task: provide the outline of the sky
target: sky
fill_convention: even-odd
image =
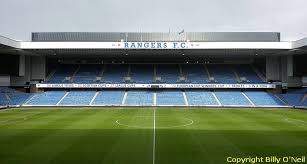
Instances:
[[[31,40],[31,32],[169,32],[178,32],[183,29],[187,32],[281,32],[281,37],[282,41],[289,41],[296,40],[307,37],[307,0],[0,0],[0,35],[8,37],[13,39],[26,41]]]

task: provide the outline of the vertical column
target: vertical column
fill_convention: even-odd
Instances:
[[[46,66],[46,62],[44,61],[46,61],[44,56],[31,56],[31,79],[43,79],[43,81],[46,77],[46,70],[45,72]]]
[[[25,56],[21,54],[19,57],[19,74],[17,75],[21,76],[25,76]]]
[[[292,78],[293,74],[293,56],[292,55],[288,55],[287,58],[287,76],[291,76]]]
[[[267,56],[266,59],[266,75],[267,81],[273,80],[274,81],[279,81],[281,80],[280,71],[280,66],[281,62],[280,61],[280,57],[276,56]]]

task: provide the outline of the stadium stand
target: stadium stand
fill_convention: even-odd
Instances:
[[[48,105],[57,105],[57,104],[63,97],[66,93],[66,91],[45,91],[47,92],[39,93],[35,94],[34,96],[27,101],[25,105],[31,105],[35,106],[36,105],[38,106],[43,105],[41,106]]]
[[[164,83],[177,83],[179,79],[178,80],[179,76],[179,70],[178,65],[175,65],[171,64],[173,65],[163,64],[158,64],[160,65],[156,65],[156,73],[157,71],[156,77],[161,77],[161,82]],[[160,81],[155,81],[158,82]]]
[[[6,87],[0,87],[0,105],[5,106],[11,106],[20,105],[24,103],[31,95],[31,94],[26,93],[17,91],[17,90]]]
[[[139,106],[149,106],[153,105],[154,101],[154,96],[153,92],[147,91],[129,91],[127,95],[127,97],[124,104],[126,105]]]
[[[263,82],[258,76],[252,69],[250,65],[233,65],[234,68],[238,75],[241,80],[241,82],[254,83],[263,83]],[[244,80],[244,78],[248,81],[242,81],[243,78]]]
[[[238,83],[238,80],[237,80],[234,72],[233,71],[232,67],[229,65],[225,65],[222,64],[218,65],[207,65],[208,71],[209,71],[211,76],[215,79],[217,83],[226,83],[224,84],[231,83]]]
[[[93,101],[92,105],[98,105],[96,106],[103,105],[109,106],[116,105],[120,105],[122,104],[125,93],[124,91],[113,91],[107,90],[105,91],[100,91],[97,95]]]
[[[187,82],[190,83],[195,84],[208,83],[208,76],[204,69],[204,66],[199,64],[184,64],[180,66],[182,66],[183,76],[186,77]]]
[[[8,96],[10,101],[9,105],[22,105],[32,94],[20,92],[16,93],[16,92],[14,93],[8,93]]]
[[[187,95],[188,104],[194,106],[219,106],[219,104],[213,95],[214,93],[209,91],[193,90],[187,90],[189,91],[185,91],[186,97]]]
[[[131,65],[131,70],[130,74],[131,78],[134,83],[139,83],[144,84],[149,83],[153,83],[154,73],[154,69],[153,65],[137,64],[133,65]]]
[[[182,91],[158,91],[157,94],[157,105],[176,105],[174,106],[179,105],[179,106],[182,105],[186,105],[185,102],[184,98],[183,93]]]
[[[298,106],[302,106],[307,107],[307,96],[305,95],[300,105]]]
[[[141,83],[145,84],[152,83],[180,83],[203,84],[212,82],[229,84],[230,83],[264,83],[253,70],[250,65],[236,65],[214,64],[209,64],[205,66],[200,64],[160,64],[156,65],[150,64],[130,64],[132,65],[121,64],[93,65],[86,64],[84,65],[73,65],[65,64],[58,67],[54,74],[44,83],[76,83],[81,84],[104,83]],[[207,67],[208,71],[215,81],[210,81],[205,67]],[[97,77],[101,77],[103,79],[97,81]]]
[[[100,65],[81,65],[78,71],[75,75],[73,79],[73,82],[76,83],[86,84],[90,83],[94,83],[96,79],[97,75],[98,76],[102,69],[102,66]]]
[[[6,94],[2,93],[0,93],[0,105],[5,105],[5,106],[9,104],[9,100],[7,99]]]
[[[219,100],[222,105],[225,106],[252,106],[251,102],[243,95],[241,91],[216,91],[215,94]]]
[[[46,33],[32,33],[32,41],[21,45],[18,41],[8,47],[4,44],[5,50],[10,47],[23,50],[30,53],[22,56],[14,49],[11,53],[16,53],[14,57],[4,55],[3,61],[11,62],[12,68],[5,64],[1,85],[15,87],[22,91],[33,92],[33,94],[25,93],[7,88],[0,88],[0,105],[15,105],[38,106],[42,105],[51,106],[147,106],[241,106],[256,107],[307,106],[307,89],[301,89],[307,85],[305,58],[294,54],[288,50],[298,43],[287,42],[280,43],[280,33],[189,33],[176,37],[168,33],[127,33],[122,32],[102,33],[61,33],[48,32]],[[100,44],[89,44],[94,41]],[[40,41],[47,42],[41,45]],[[70,42],[65,45],[61,42]],[[300,48],[295,48],[294,53]],[[280,94],[286,90],[289,92]]]
[[[96,92],[94,91],[70,91],[62,100],[59,104],[60,105],[71,105],[71,106],[75,105],[77,106],[90,105],[90,103],[94,96]]]
[[[106,83],[123,83],[124,81],[124,77],[127,76],[128,72],[128,65],[114,64],[112,65],[105,65],[105,67],[103,75],[103,82]]]
[[[294,93],[289,93],[287,94],[279,94],[278,96],[288,104],[288,105],[293,106],[299,106],[301,105],[303,100],[304,94]]]
[[[251,66],[255,67],[255,69],[257,69],[261,75],[263,75],[265,78],[266,72],[266,65],[264,64],[265,65],[255,64]]]
[[[70,83],[73,81],[71,81],[74,74],[77,71],[78,65],[71,65],[67,64],[63,64],[59,66],[56,70],[56,71],[50,78],[47,82],[48,83]]]
[[[269,107],[278,106],[307,106],[307,99],[305,95],[307,89],[289,90],[288,94],[279,94],[275,95],[264,91],[246,91],[244,92],[232,90],[218,90],[214,91],[200,90],[188,90],[184,91],[178,90],[160,90],[156,91],[146,90],[134,90],[126,91],[122,90],[84,91],[47,91],[43,93],[37,93],[29,99],[30,94],[20,92],[7,88],[1,88],[0,97],[0,104],[17,105],[23,104],[37,106],[41,105],[84,106],[90,105],[97,106],[119,105],[136,106],[151,106],[155,105],[160,106],[179,106],[183,105],[198,106],[252,106],[261,107],[265,106]],[[177,83],[204,84],[213,82],[217,84],[242,83],[264,83],[254,70],[251,65],[245,64],[238,65],[216,64],[156,64],[108,64],[104,65],[98,64],[61,64],[45,83],[53,83],[57,84],[66,83],[89,84],[98,83],[111,83],[115,84],[126,83],[137,83],[141,84],[160,83]],[[215,80],[211,82],[209,76]],[[102,79],[97,81],[97,77]]]
[[[257,106],[280,106],[287,105],[284,103],[276,96],[267,92],[263,91],[247,91],[245,92],[244,92],[251,101]]]
[[[274,94],[263,91],[244,91],[244,92],[233,90],[218,90],[214,91],[202,90],[194,90],[190,89],[185,91],[177,90],[160,90],[156,91],[148,90],[132,90],[128,91],[120,90],[86,91],[48,91],[41,93],[37,93],[30,97],[31,94],[22,93],[16,94],[19,96],[10,96],[10,94],[0,92],[0,105],[19,105],[23,104],[26,106],[98,106],[172,106],[182,106],[186,105],[191,106],[227,106],[266,107],[299,106],[307,106],[307,96],[304,94],[295,94],[291,93],[283,94]]]
[[[289,88],[288,93],[297,94],[307,94],[307,88],[298,88],[296,89],[290,89]]]

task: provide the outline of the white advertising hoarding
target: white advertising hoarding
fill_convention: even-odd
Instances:
[[[257,89],[257,88],[261,89],[270,88],[276,88],[276,84],[36,84],[37,89],[38,88],[145,88],[195,88],[253,88]]]

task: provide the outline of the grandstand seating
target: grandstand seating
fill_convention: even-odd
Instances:
[[[177,83],[179,76],[179,70],[178,65],[159,64],[161,65],[157,65],[157,75],[155,76],[160,76],[163,83]]]
[[[62,98],[65,95],[66,91],[45,91],[47,92],[39,93],[35,94],[26,104],[27,105],[56,105]]]
[[[238,83],[238,80],[237,80],[232,68],[230,65],[218,64],[220,65],[209,65],[207,66],[209,73],[210,71],[210,76],[214,77],[214,78],[217,82],[218,83]]]
[[[149,65],[137,64],[135,65],[131,65],[131,70],[130,75],[132,79],[133,82],[138,83],[144,84],[149,83],[153,83],[154,73],[153,65]]]
[[[215,94],[220,102],[223,106],[252,106],[252,105],[248,100],[242,93],[241,91],[216,91]]]
[[[9,104],[12,105],[20,105],[24,103],[25,103],[25,102],[32,94],[20,92],[18,93],[14,92],[16,93],[9,93],[7,94],[10,100]]]
[[[24,103],[31,95],[32,94],[20,92],[10,88],[6,87],[0,87],[0,105],[20,105]]]
[[[105,68],[103,76],[103,82],[106,83],[123,83],[123,80],[126,75],[127,75],[128,71],[128,65],[116,64],[112,65],[106,65]]]
[[[252,69],[250,65],[233,65],[233,66],[239,77],[244,77],[251,83],[263,83],[263,82],[258,76]]]
[[[122,103],[122,101],[124,97],[125,92],[123,91],[111,91],[107,90],[109,91],[100,91],[93,102],[92,105],[121,105]]]
[[[305,97],[302,101],[299,106],[303,106],[307,107],[307,98]]]
[[[127,95],[127,97],[125,101],[125,105],[129,105],[142,106],[149,106],[153,105],[153,92],[147,91],[129,91]]]
[[[288,93],[297,94],[307,94],[307,88],[297,88],[295,89],[290,89],[289,88]]]
[[[290,93],[286,94],[281,94],[277,95],[281,97],[280,98],[284,100],[288,105],[293,106],[300,106],[302,102],[303,96],[304,98],[304,94]]]
[[[202,64],[162,64],[156,65],[156,77],[160,77],[161,80],[155,81],[154,68],[154,64],[133,64],[129,65],[123,64],[108,64],[104,66],[96,64],[89,64],[71,65],[65,64],[59,66],[55,73],[50,78],[46,83],[94,83],[112,83],[116,84],[121,83],[142,83],[146,84],[151,83],[187,83],[196,84],[209,83],[209,80],[207,72]],[[241,83],[263,83],[263,82],[249,65],[237,65],[215,64],[209,64],[207,67],[210,74],[215,79],[216,83],[238,83],[240,77],[244,77],[248,80]],[[95,81],[98,76],[102,76],[102,81]],[[125,80],[125,77],[130,77],[132,80]],[[184,76],[184,80],[180,79]],[[67,77],[72,78],[67,80]],[[235,72],[237,73],[238,77],[236,76]]]
[[[213,95],[212,92],[208,91],[195,90],[185,91],[187,97],[188,103],[189,105],[198,106],[202,106],[206,105],[211,106],[217,106],[219,105],[217,101]]]
[[[5,93],[0,93],[0,105],[3,105],[1,106],[5,105],[5,106],[9,104],[9,99],[8,101],[7,97]]]
[[[286,105],[283,102],[274,95],[263,91],[246,91],[248,92],[244,92],[251,101],[257,106],[281,106]]]
[[[185,75],[189,83],[196,84],[208,83],[208,76],[204,69],[203,65],[197,64],[183,64],[182,67],[183,74]]]
[[[70,91],[60,103],[59,105],[89,105],[94,96],[96,92],[94,91]]]
[[[81,65],[80,68],[74,77],[73,80],[74,83],[79,83],[83,84],[90,83],[94,83],[96,79],[96,78],[101,71],[102,69],[102,65]]]
[[[214,91],[200,90],[185,90],[187,91],[175,90],[152,91],[150,90],[133,90],[129,91],[119,90],[87,91],[71,91],[66,94],[66,91],[47,91],[44,93],[36,93],[25,105],[113,105],[134,105],[138,106],[165,105],[218,106],[275,106],[298,106],[307,105],[307,99],[305,95],[307,89],[291,90],[286,94],[275,95],[264,91],[245,91],[245,92],[230,90],[218,90]],[[123,83],[137,83],[141,84],[156,83],[186,83],[197,84],[210,83],[207,70],[212,78],[213,76],[216,83],[240,83],[239,77],[244,77],[248,80],[241,83],[264,83],[250,65],[206,64],[208,65],[196,64],[159,64],[155,65],[151,64],[108,64],[104,65],[94,64],[67,65],[65,64],[60,66],[46,83],[98,83],[101,81],[96,81],[98,76],[102,77],[101,83],[112,83],[116,84]],[[30,94],[14,92],[7,88],[0,89],[0,104],[22,104],[29,99]],[[155,76],[161,78],[161,81],[155,81]],[[70,80],[64,79],[71,76]]]
[[[20,97],[16,96],[15,97],[11,96],[7,93],[0,93],[0,105],[12,104],[10,105],[21,104],[27,100],[29,101],[24,105],[46,105],[55,106],[53,105],[73,106],[78,105],[83,106],[89,105],[104,106],[108,106],[112,105],[116,106],[120,105],[135,106],[150,106],[154,105],[161,106],[179,106],[183,105],[198,106],[250,106],[263,107],[286,106],[307,106],[307,97],[302,94],[284,94],[276,95],[263,91],[247,91],[243,92],[239,91],[230,91],[226,90],[220,91],[218,90],[213,92],[205,90],[188,90],[184,91],[178,90],[165,90],[161,91],[139,90],[132,90],[126,92],[122,90],[105,90],[101,91],[72,91],[68,92],[64,91],[47,91],[43,93],[35,93],[32,98],[28,99],[30,94],[22,93]],[[156,98],[153,96],[156,92]],[[186,101],[184,96],[184,95],[186,95]]]
[[[266,74],[266,65],[264,64],[265,65],[257,64],[252,65],[259,71],[259,73],[263,75],[264,77]]]
[[[185,103],[182,91],[165,91],[161,92],[157,92],[157,105],[185,105]]]
[[[56,72],[52,75],[48,81],[48,83],[70,83],[70,81],[65,81],[65,78],[68,77],[72,77],[75,71],[77,70],[78,66],[79,65],[75,65],[63,64],[64,65],[60,65],[57,69]]]

